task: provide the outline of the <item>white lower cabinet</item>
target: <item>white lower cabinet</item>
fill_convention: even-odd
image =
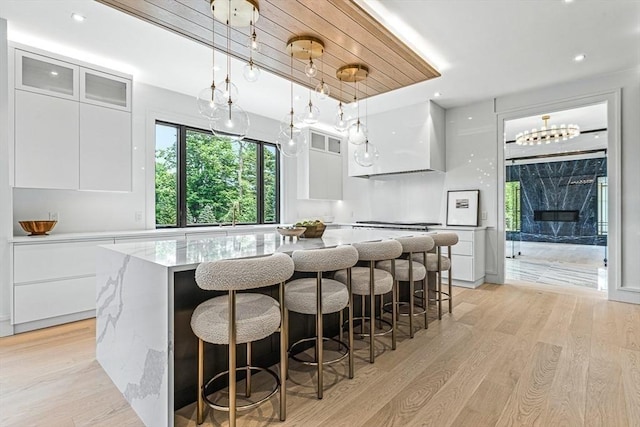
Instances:
[[[14,289],[14,323],[18,324],[88,311],[96,309],[96,279],[94,275],[88,277],[60,280],[56,280],[39,283],[16,285]]]
[[[13,251],[13,323],[19,332],[62,323],[77,319],[64,316],[80,316],[95,309],[96,293],[96,249],[98,245],[113,244],[114,239],[102,239],[98,240],[33,244],[14,244]]]
[[[485,275],[485,229],[464,230],[447,228],[439,232],[453,232],[457,234],[459,238],[459,242],[452,247],[451,263],[452,262],[453,283],[460,286],[474,288],[484,283]],[[443,280],[449,277],[446,271],[443,275]],[[447,249],[443,247],[443,254],[446,255]]]

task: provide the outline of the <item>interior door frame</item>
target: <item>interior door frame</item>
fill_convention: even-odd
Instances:
[[[506,167],[505,162],[505,122],[510,120],[539,115],[552,111],[566,110],[596,104],[607,103],[607,128],[608,136],[607,159],[607,174],[609,181],[609,190],[608,211],[609,227],[607,239],[608,263],[608,299],[621,299],[615,295],[621,290],[620,282],[621,274],[621,218],[621,108],[621,89],[614,90],[575,97],[504,111],[497,114],[497,129],[498,147],[497,154],[498,168],[497,185],[498,193],[497,232],[497,263],[498,283],[505,284],[505,249],[504,244],[506,237],[504,208]]]

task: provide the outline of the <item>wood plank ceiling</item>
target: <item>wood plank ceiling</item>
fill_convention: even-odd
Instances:
[[[331,88],[331,97],[346,102],[352,101],[354,96],[354,84],[344,83],[342,92],[335,72],[341,66],[352,63],[361,63],[369,67],[370,73],[365,85],[360,84],[358,97],[373,96],[440,76],[439,72],[351,0],[259,0],[260,16],[256,24],[256,31],[261,44],[260,52],[254,54],[254,61],[263,69],[304,86],[314,88],[319,81],[324,68],[324,80]],[[208,0],[96,0],[100,2],[208,46],[212,45],[212,15]],[[318,76],[311,81],[304,73],[305,61],[294,60],[293,77],[290,76],[290,57],[286,50],[287,42],[292,36],[311,35],[321,39],[325,46],[325,53],[316,63],[319,69]],[[249,53],[246,45],[249,34],[248,28],[231,29],[231,56],[248,62]],[[226,24],[215,21],[215,49],[225,53],[227,48]]]

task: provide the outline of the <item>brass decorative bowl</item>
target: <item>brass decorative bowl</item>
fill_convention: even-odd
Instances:
[[[25,232],[30,233],[29,236],[47,235],[49,231],[53,229],[57,222],[58,221],[52,220],[33,220],[29,221],[19,221],[20,225]]]
[[[298,237],[307,230],[306,229],[305,227],[277,227],[277,229],[278,233],[284,237],[289,237],[289,240],[293,240],[293,237]]]

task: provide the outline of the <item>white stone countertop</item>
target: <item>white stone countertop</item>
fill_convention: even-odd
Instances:
[[[194,269],[199,263],[213,260],[250,257],[273,254],[277,252],[290,253],[296,250],[305,249],[317,249],[345,244],[424,234],[426,233],[409,230],[397,230],[335,229],[325,231],[322,238],[308,239],[284,239],[277,233],[256,233],[214,237],[204,237],[200,239],[180,240],[140,241],[110,245],[104,245],[103,247],[122,254],[127,255],[166,267],[171,270],[177,271]]]
[[[162,240],[185,239],[187,235],[197,238],[197,234],[208,235],[217,235],[226,236],[236,234],[242,234],[258,232],[270,232],[279,226],[288,226],[292,224],[257,224],[249,225],[199,227],[146,229],[142,230],[102,231],[98,231],[71,233],[56,233],[54,229],[51,234],[42,236],[15,236],[9,239],[9,243],[20,244],[31,244],[50,243],[70,241],[82,241],[112,239],[147,239]],[[327,223],[327,227],[349,227],[356,226],[360,227],[385,229],[390,227],[382,224],[342,223]],[[429,226],[429,230],[482,230],[488,227],[450,226],[441,226]]]

